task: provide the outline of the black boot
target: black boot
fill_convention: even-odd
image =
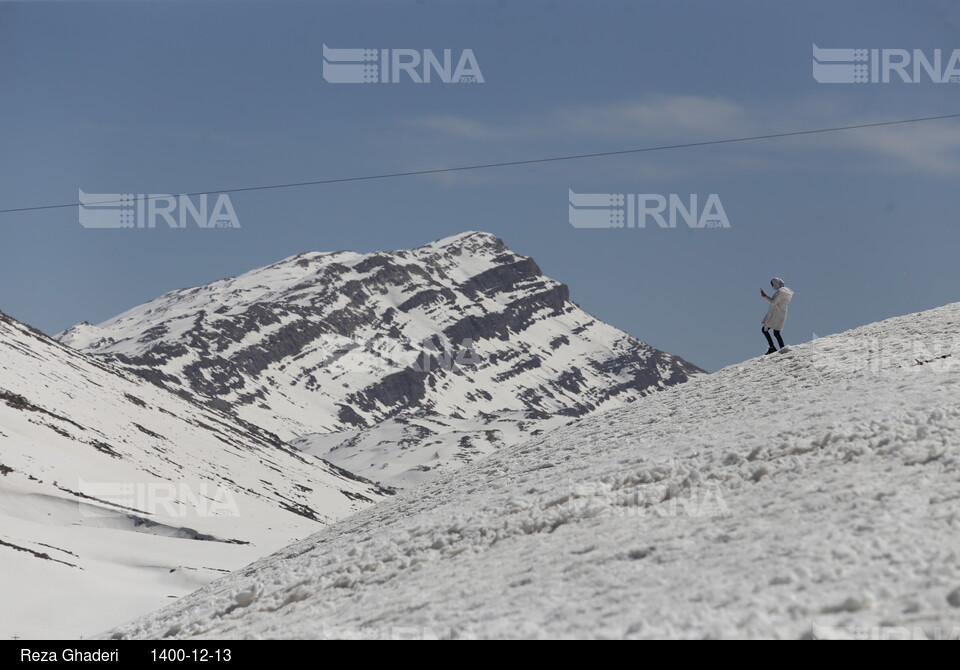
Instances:
[[[777,351],[777,349],[775,347],[771,346],[772,347],[769,347],[765,355],[767,355],[778,352]]]
[[[765,327],[761,329],[763,334],[765,338],[768,343],[768,351],[765,353],[768,355],[776,352],[776,347],[775,349],[774,343],[767,328]]]

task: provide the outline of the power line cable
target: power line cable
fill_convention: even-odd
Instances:
[[[271,190],[309,186],[384,179],[535,164],[679,149],[753,141],[842,131],[959,118],[960,113],[891,121],[861,124],[724,139],[611,151],[509,161],[461,166],[328,179],[194,192],[180,195],[191,196]],[[80,203],[60,204],[4,209],[0,209],[0,214],[77,207]],[[123,199],[83,203],[85,206],[96,205],[121,204]],[[149,200],[161,197],[148,195],[140,199]]]

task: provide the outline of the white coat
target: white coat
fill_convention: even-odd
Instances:
[[[784,286],[777,290],[772,297],[763,296],[770,304],[768,311],[762,322],[762,327],[776,330],[782,330],[784,326],[787,315],[787,306],[793,296],[793,292],[788,288]]]

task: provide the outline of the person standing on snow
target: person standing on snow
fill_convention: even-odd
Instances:
[[[771,354],[777,351],[769,332],[772,329],[781,350],[785,346],[780,332],[783,328],[787,314],[787,306],[793,295],[792,290],[786,287],[782,279],[775,277],[770,282],[772,287],[776,290],[773,296],[768,296],[762,288],[761,296],[770,303],[768,311],[762,322],[762,331],[768,343],[769,347],[766,354]]]

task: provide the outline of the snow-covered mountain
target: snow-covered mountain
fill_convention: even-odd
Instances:
[[[83,355],[0,313],[0,588],[5,606],[0,609],[0,639],[86,636],[157,607],[327,524],[383,498],[390,492],[282,443],[276,436],[212,408],[200,406],[129,373]]]
[[[518,446],[509,447],[347,519],[112,633],[117,638],[472,637],[960,637],[960,303],[919,314],[904,316],[792,347],[788,352],[753,359],[638,400],[629,407],[588,416]]]
[[[404,469],[385,468],[379,455],[396,426],[387,422],[425,411],[477,437],[466,442],[489,447],[521,438],[591,412],[630,403],[652,391],[682,382],[701,370],[680,358],[657,350],[592,317],[570,301],[567,286],[545,277],[532,259],[512,253],[501,240],[487,233],[467,232],[411,250],[363,254],[350,252],[308,253],[202,287],[173,291],[98,325],[79,324],[58,335],[60,342],[116,363],[171,390],[228,411],[287,440],[318,434],[301,444],[327,444],[332,462],[356,464],[358,474],[404,486],[488,452],[466,445],[452,461],[430,446],[444,440],[429,426],[420,425],[418,447],[403,454]],[[486,441],[487,424],[494,416],[519,416],[519,422]],[[375,451],[365,455],[363,445],[372,445]],[[355,440],[358,430],[368,439]]]

